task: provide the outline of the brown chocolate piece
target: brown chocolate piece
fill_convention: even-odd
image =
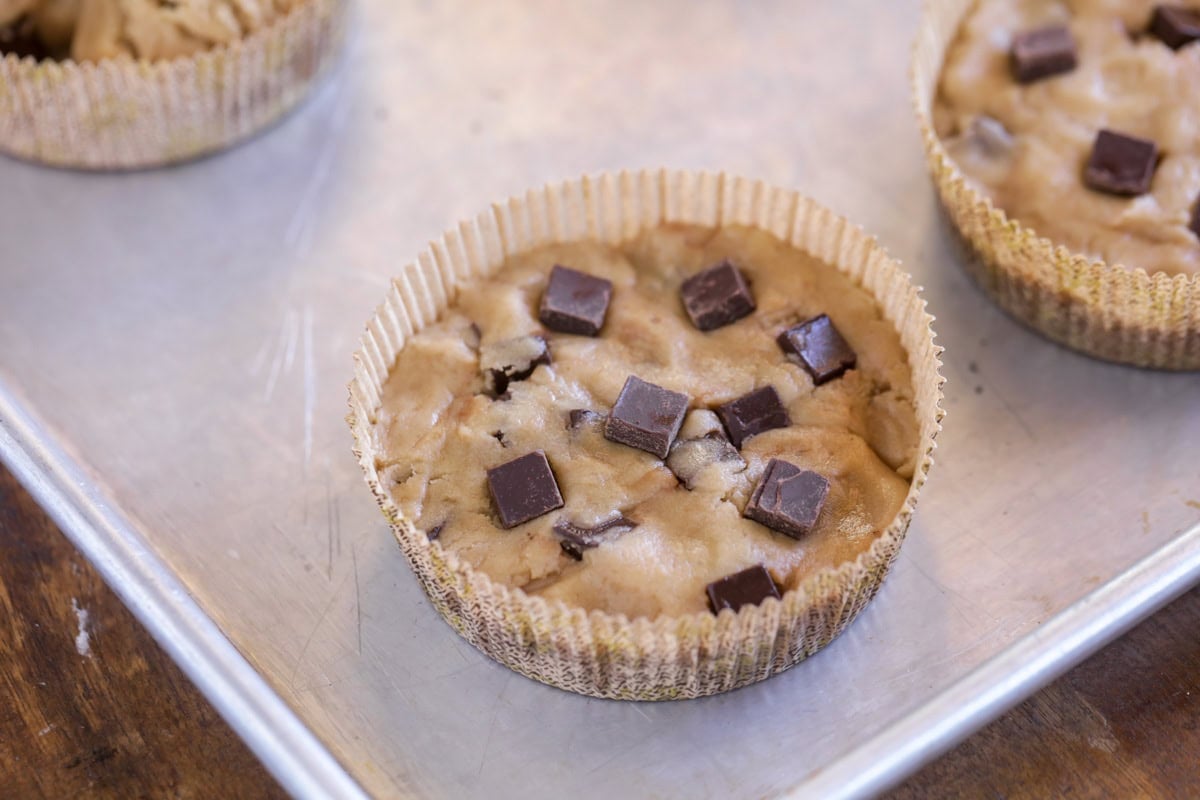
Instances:
[[[829,489],[829,482],[817,473],[801,469],[790,463],[773,458],[768,464],[742,515],[791,538],[798,538],[810,532],[820,515]]]
[[[505,399],[510,383],[528,379],[539,365],[547,365],[552,363],[548,344],[542,336],[532,335],[496,342],[481,348],[480,359],[485,381],[485,388],[492,398]]]
[[[712,612],[716,614],[727,608],[736,612],[745,605],[758,605],[768,597],[781,598],[778,589],[767,570],[760,564],[737,573],[732,574],[707,585],[706,590]]]
[[[1200,38],[1200,11],[1185,6],[1175,5],[1160,5],[1155,7],[1149,25],[1149,32],[1172,49],[1176,50]]]
[[[554,524],[553,531],[559,537],[562,550],[577,561],[582,559],[584,550],[598,547],[604,539],[632,530],[637,526],[637,522],[623,515],[619,515],[592,528],[576,525],[563,518]]]
[[[1076,46],[1069,29],[1064,26],[1051,26],[1017,33],[1014,37],[1010,53],[1010,67],[1014,78],[1021,83],[1027,83],[1074,70],[1077,64]]]
[[[822,315],[788,329],[779,335],[777,342],[784,352],[793,356],[810,375],[817,386],[839,377],[856,366],[856,354],[842,336],[827,315]]]
[[[602,328],[611,299],[613,287],[610,281],[555,264],[551,272],[547,287],[542,297],[539,312],[539,320],[548,328],[555,331],[595,337]]]
[[[686,279],[681,286],[681,295],[685,309],[695,327],[702,331],[709,331],[731,323],[753,312],[757,306],[742,272],[729,261],[725,260],[717,265]]]
[[[1155,142],[1102,129],[1098,134],[1084,172],[1084,182],[1091,189],[1120,196],[1134,196],[1149,192],[1158,160],[1158,151]]]
[[[7,26],[0,28],[0,57],[11,54],[19,58],[31,57],[36,60],[44,60],[50,58],[51,54],[38,35],[30,15],[26,15]]]
[[[1199,196],[1194,204],[1189,224],[1189,229],[1198,237],[1200,237],[1200,198]]]
[[[429,541],[434,541],[439,537],[445,526],[445,521],[439,523],[427,531],[427,537]]]
[[[606,422],[604,434],[607,439],[654,454],[660,458],[665,458],[683,422],[690,400],[688,396],[644,381],[635,376],[629,376]]]
[[[488,486],[496,511],[504,528],[512,528],[563,506],[564,502],[555,478],[544,452],[539,449],[487,471]]]
[[[768,430],[788,427],[791,423],[789,416],[776,391],[772,386],[764,386],[725,404],[719,406],[715,409],[734,447],[740,448],[747,439]]]

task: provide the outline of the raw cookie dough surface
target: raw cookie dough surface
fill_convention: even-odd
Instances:
[[[1067,248],[1110,263],[1175,274],[1200,272],[1200,239],[1187,227],[1200,190],[1200,45],[1192,44],[1175,51],[1145,32],[1156,2],[1149,0],[981,0],[967,16],[946,57],[934,110],[935,125],[951,156],[977,188],[1014,219]],[[1156,142],[1162,154],[1149,194],[1131,198],[1109,196],[1086,188],[1080,177],[1097,133],[1102,127]],[[1014,33],[1053,24],[1067,24],[1077,44],[1078,66],[1070,72],[1021,86],[1009,73],[1009,52]]]
[[[83,61],[93,61],[121,56],[158,60],[190,55],[249,35],[299,5],[305,0],[0,0],[0,25],[10,25],[27,18],[33,31],[52,55]]]
[[[651,618],[705,610],[705,584],[760,562],[788,589],[816,570],[856,558],[895,517],[909,488],[919,438],[907,359],[893,326],[882,318],[872,298],[835,270],[758,231],[730,228],[717,231],[673,226],[652,230],[619,247],[585,243],[550,246],[513,259],[496,274],[465,289],[444,317],[409,340],[389,377],[375,427],[382,480],[407,517],[494,580],[571,605]],[[691,409],[671,457],[686,460],[692,490],[685,488],[660,458],[603,438],[603,420],[630,374],[691,396]],[[772,456],[828,477],[832,489],[814,532],[797,541],[740,516],[752,489]],[[547,452],[566,506],[508,531],[497,524],[486,484],[486,470],[537,449]],[[746,441],[741,451],[745,464],[679,452],[680,444],[721,426],[709,409],[767,384],[774,386],[790,413],[793,427],[768,431]],[[611,280],[615,288],[604,327],[597,338],[544,331],[536,313],[551,267],[556,263]],[[683,279],[728,257],[739,266],[750,282],[759,308],[747,318],[705,334],[691,326],[678,295]],[[781,329],[826,312],[858,354],[857,368],[818,388],[800,366],[787,360],[774,339]],[[487,396],[479,365],[499,342],[531,335],[546,336],[553,360],[508,386],[508,400]],[[564,553],[551,527],[561,518],[590,528],[621,513],[634,520],[638,527],[612,537],[576,561]],[[570,412],[576,408],[597,413],[570,430]]]
[[[71,51],[75,60],[96,60],[123,55],[154,60],[190,55],[246,36],[299,4],[302,0],[158,0],[86,0],[81,7]]]

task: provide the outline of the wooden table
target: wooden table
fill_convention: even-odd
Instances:
[[[202,798],[273,798],[285,795],[249,752],[7,471],[0,468],[0,613],[5,621],[0,639],[0,797]],[[924,770],[890,796],[898,800],[935,797],[1023,798],[1200,797],[1200,589],[1196,589]]]

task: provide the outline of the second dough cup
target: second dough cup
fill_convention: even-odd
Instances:
[[[929,168],[944,208],[970,250],[968,263],[977,282],[1004,310],[1049,338],[1094,357],[1138,366],[1180,370],[1200,369],[1200,275],[1153,273],[1092,259],[1056,245],[997,208],[966,179],[935,132],[933,108],[947,51],[974,0],[927,0],[914,50],[912,68],[913,97]]]
[[[600,175],[550,186],[498,204],[449,231],[402,269],[363,336],[350,389],[350,424],[359,461],[372,492],[432,604],[457,632],[493,659],[529,677],[571,691],[607,698],[654,700],[699,697],[737,688],[783,671],[826,646],[848,626],[876,594],[900,548],[929,469],[942,415],[940,361],[924,302],[906,274],[875,241],[853,225],[794,192],[727,175],[659,170]],[[651,619],[573,607],[496,582],[438,539],[439,527],[428,534],[406,517],[388,487],[396,484],[384,471],[384,448],[376,428],[389,378],[417,390],[430,376],[396,374],[397,359],[416,334],[446,315],[461,291],[484,282],[509,260],[551,244],[588,241],[612,247],[664,224],[697,225],[710,230],[739,225],[765,232],[842,273],[872,298],[885,325],[894,329],[911,371],[915,433],[911,480],[897,514],[875,532],[857,558],[814,572],[777,599],[718,614],[699,612]],[[495,536],[525,536],[525,532],[496,529]]]

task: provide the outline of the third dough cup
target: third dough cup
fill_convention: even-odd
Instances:
[[[1200,369],[1200,275],[1153,273],[1092,259],[1058,246],[1000,210],[968,182],[936,134],[932,116],[945,54],[973,0],[927,0],[914,50],[912,68],[913,96],[930,170],[945,209],[970,251],[968,262],[975,279],[1003,309],[1051,339],[1097,358],[1147,367],[1181,370]]]
[[[564,689],[600,697],[653,700],[697,697],[735,689],[785,670],[831,643],[875,596],[899,550],[930,466],[942,415],[940,362],[925,304],[907,274],[863,231],[797,193],[729,175],[658,170],[608,174],[552,185],[503,202],[450,230],[401,270],[366,331],[356,357],[348,420],[363,473],[402,549],[436,609],[458,633],[495,660],[527,676]],[[389,391],[420,391],[432,377],[396,368],[398,359],[417,333],[456,312],[456,300],[512,260],[550,245],[587,242],[610,249],[671,224],[759,230],[824,263],[874,301],[876,324],[896,337],[911,374],[914,425],[911,472],[896,496],[898,511],[872,530],[855,558],[811,572],[776,599],[730,611],[636,617],[567,605],[495,581],[443,542],[440,524],[426,532],[405,516],[392,493],[398,464],[379,433],[386,381],[394,379]],[[533,531],[504,530],[529,518],[499,506],[494,536],[522,538]],[[549,481],[540,450],[510,462],[538,461],[539,481]],[[561,481],[578,461],[567,458],[554,465]],[[492,401],[468,393],[462,402],[487,409]],[[662,491],[687,499],[689,492],[671,481]],[[456,491],[483,491],[459,478]],[[601,375],[616,388],[626,375]],[[414,418],[401,429],[430,424]],[[574,500],[569,489],[563,492],[569,511]],[[762,527],[762,535],[792,541]],[[496,449],[507,460],[520,452]],[[781,368],[796,369],[777,353]]]

